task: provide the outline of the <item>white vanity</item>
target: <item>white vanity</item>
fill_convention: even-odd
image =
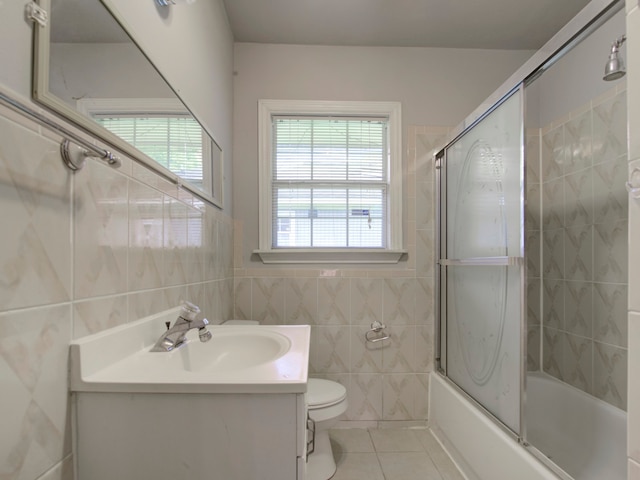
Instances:
[[[177,308],[76,341],[71,344],[71,388],[73,396],[74,452],[77,480],[182,480],[301,480],[305,479],[306,443],[307,438],[305,396],[307,386],[310,327],[306,326],[210,326],[212,341],[199,343],[197,331],[190,332],[187,344],[171,352],[149,352],[165,329],[165,321],[175,321],[181,309]]]

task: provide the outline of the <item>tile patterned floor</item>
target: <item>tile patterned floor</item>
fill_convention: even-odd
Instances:
[[[464,480],[464,477],[428,429],[383,428],[385,429],[334,429],[330,431],[330,437],[338,471],[331,480]]]

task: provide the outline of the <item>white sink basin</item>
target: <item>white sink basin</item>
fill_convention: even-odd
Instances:
[[[210,341],[204,343],[199,341],[196,334],[192,331],[188,336],[189,340],[187,344],[170,353],[158,352],[149,352],[151,362],[159,355],[167,356],[169,361],[175,363],[175,367],[192,372],[227,372],[247,369],[278,360],[290,350],[291,342],[285,335],[258,326],[226,327],[209,327],[213,334]]]
[[[164,321],[174,322],[181,308],[175,308],[146,318],[71,342],[71,372],[70,385],[72,391],[150,393],[306,393],[308,371],[310,326],[215,325],[207,327],[213,337],[207,342],[199,342],[197,329],[188,332],[186,344],[172,352],[150,352],[151,348],[166,329]]]

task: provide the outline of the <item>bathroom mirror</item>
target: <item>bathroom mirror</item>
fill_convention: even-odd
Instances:
[[[48,13],[48,21],[43,25],[36,24],[34,63],[34,99],[164,177],[217,206],[222,207],[222,150],[209,133],[204,129],[160,73],[140,49],[130,34],[102,0],[39,0],[37,4]]]

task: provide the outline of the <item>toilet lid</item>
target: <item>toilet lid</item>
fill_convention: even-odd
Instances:
[[[309,407],[318,406],[330,406],[343,400],[346,396],[346,390],[344,386],[336,382],[322,379],[314,379],[308,379],[307,400]]]

